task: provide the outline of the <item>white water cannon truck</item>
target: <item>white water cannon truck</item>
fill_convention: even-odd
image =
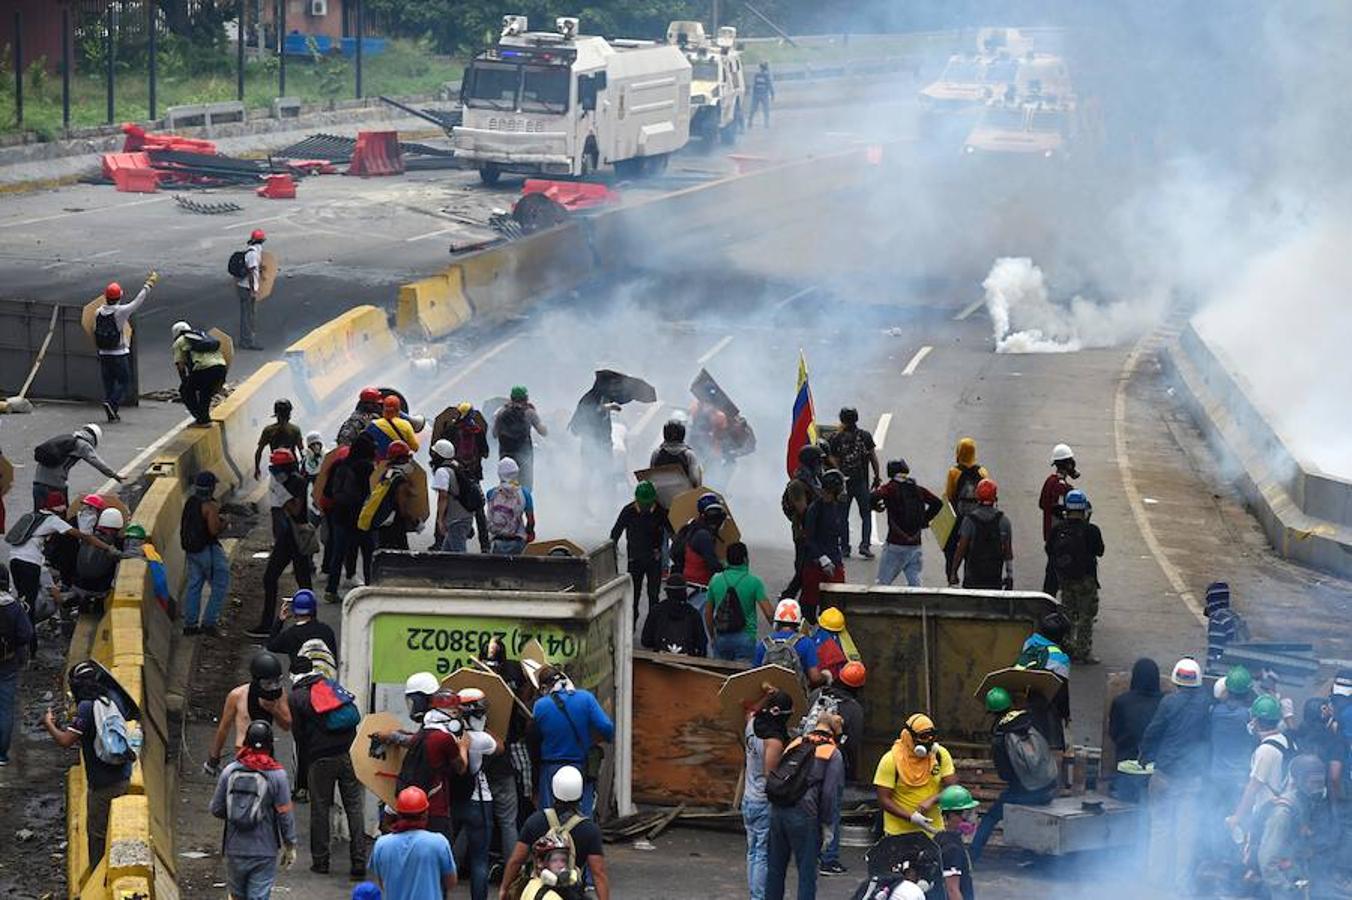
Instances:
[[[679,20],[670,23],[667,34],[667,43],[680,47],[692,65],[691,98],[692,111],[691,136],[702,140],[707,151],[720,139],[726,145],[732,145],[745,128],[746,82],[741,56],[737,48],[736,28],[726,26],[719,28],[716,41],[708,40],[702,22]]]
[[[495,184],[503,173],[587,177],[608,163],[624,178],[663,171],[670,155],[689,143],[691,65],[678,47],[652,41],[614,40],[579,34],[577,18],[558,18],[555,32],[529,32],[525,16],[505,15],[499,43],[476,56],[465,72],[461,94],[463,122],[451,134],[455,158],[478,170],[485,184]]]

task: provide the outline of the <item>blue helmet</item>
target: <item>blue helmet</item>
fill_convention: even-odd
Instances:
[[[722,502],[716,494],[710,493],[706,493],[697,500],[697,511],[702,515],[713,509],[716,509],[721,512],[725,512]]]
[[[1073,510],[1083,511],[1088,509],[1090,505],[1087,495],[1083,491],[1076,489],[1067,493],[1064,501],[1066,510],[1070,511]]]
[[[317,611],[317,600],[315,594],[310,589],[300,589],[293,595],[291,603],[292,611],[298,615],[315,615]]]

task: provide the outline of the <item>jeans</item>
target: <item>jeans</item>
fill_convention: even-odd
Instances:
[[[182,384],[183,402],[198,424],[205,424],[211,421],[210,416],[211,400],[224,384],[228,367],[219,365],[191,371]]]
[[[1004,808],[1007,803],[1034,805],[1047,805],[1053,796],[1050,788],[1035,792],[1027,792],[1010,786],[1004,790],[994,802],[989,811],[982,817],[974,836],[969,852],[972,862],[979,860],[984,847],[1003,817]]]
[[[820,827],[816,818],[808,815],[797,808],[772,806],[770,811],[765,892],[765,900],[783,900],[790,856],[796,861],[798,879],[797,900],[815,900],[818,869],[818,852],[820,845]]]
[[[752,662],[754,658],[756,643],[756,638],[743,631],[733,633],[714,636],[713,647],[715,658],[723,660]]]
[[[8,760],[11,741],[15,719],[15,714],[19,676],[18,666],[8,670],[0,670],[0,760]]]
[[[518,807],[518,790],[515,770],[504,774],[488,777],[489,787],[492,794],[493,817],[499,833],[501,850],[504,859],[510,856],[518,840],[519,834],[517,825]],[[491,847],[491,834],[488,841]]]
[[[585,772],[585,762],[569,762],[544,763],[541,767],[539,788],[540,808],[553,807],[552,786],[552,780],[555,773],[565,765],[572,765]],[[579,813],[586,818],[593,818],[595,805],[596,782],[584,779],[583,795],[579,804]]]
[[[524,538],[498,538],[494,537],[491,542],[491,554],[511,556],[521,555],[525,548],[527,543]]]
[[[233,900],[268,900],[271,896],[278,864],[277,856],[259,857],[235,857],[227,856],[225,860],[229,897]]]
[[[770,824],[770,805],[767,799],[754,799],[744,796],[741,807],[747,842],[746,858],[748,887],[751,900],[764,900],[767,865],[768,839]]]
[[[211,627],[218,624],[220,612],[229,587],[230,579],[229,563],[222,546],[213,542],[206,549],[186,555],[188,572],[187,586],[184,598],[184,627]],[[212,589],[204,614],[199,622],[199,610],[203,589],[208,583]]]
[[[820,860],[822,864],[839,864],[840,855],[841,801],[843,797],[843,781],[837,793],[836,800],[836,813],[832,825],[832,834],[831,841],[820,851]]]
[[[646,580],[646,589],[649,610],[654,609],[660,600],[661,580],[661,561],[656,559],[648,561],[629,561],[627,569],[633,583],[634,620],[636,626],[640,618],[641,602]]]
[[[488,854],[493,816],[492,803],[472,800],[456,804],[453,810],[453,825],[456,836],[456,844],[459,848],[467,841],[467,856],[460,857],[468,861],[471,900],[487,900],[489,876],[489,863]]]
[[[1147,871],[1150,880],[1165,891],[1186,891],[1191,885],[1195,855],[1195,841],[1202,782],[1201,776],[1182,777],[1162,774],[1157,769],[1149,784],[1149,847]]]
[[[300,552],[295,539],[295,531],[285,512],[279,508],[272,508],[272,530],[274,542],[263,577],[265,593],[264,609],[260,618],[261,630],[271,628],[276,618],[278,592],[281,575],[289,565],[292,569],[298,588],[312,589],[312,562],[310,557]]]
[[[106,401],[117,413],[130,383],[130,354],[125,354],[99,355],[100,371]]]
[[[846,555],[851,551],[850,528],[850,516],[851,506],[857,505],[861,518],[859,547],[861,551],[870,547],[872,536],[872,517],[870,487],[867,471],[863,473],[849,476],[846,481],[846,488],[840,499],[843,509],[842,522],[843,526],[841,552]]]
[[[314,863],[327,864],[329,859],[330,822],[334,788],[339,790],[351,837],[349,853],[352,870],[358,870],[365,866],[365,834],[363,816],[364,788],[356,778],[350,757],[346,752],[338,755],[315,760],[309,766],[309,784],[311,792],[310,839],[311,856]]]
[[[748,130],[753,126],[755,117],[758,110],[762,112],[764,120],[764,127],[769,128],[769,99],[767,95],[753,93],[750,111],[746,120],[746,126]]]
[[[892,585],[900,574],[905,574],[907,584],[912,587],[921,587],[922,555],[922,547],[918,545],[905,545],[886,543],[882,549],[878,566],[877,585]]]
[[[447,524],[447,529],[439,549],[444,552],[464,553],[468,551],[468,540],[472,529],[473,519],[464,519],[451,522]]]
[[[369,584],[371,576],[371,558],[374,551],[374,539],[371,533],[357,529],[355,525],[341,522],[335,519],[332,523],[332,532],[334,543],[334,550],[326,587],[327,593],[336,594],[341,576],[350,554],[355,558],[355,554],[361,552],[364,578]]]
[[[240,307],[240,345],[244,348],[249,348],[256,345],[256,303],[249,288],[236,286]]]

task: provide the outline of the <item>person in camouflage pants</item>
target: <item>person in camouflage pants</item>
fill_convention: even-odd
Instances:
[[[1099,609],[1099,583],[1097,577],[1097,561],[1105,551],[1101,530],[1089,521],[1091,508],[1086,493],[1074,489],[1065,496],[1065,516],[1053,527],[1045,548],[1059,581],[1062,610],[1072,626],[1063,645],[1073,661],[1092,664],[1098,661],[1092,656],[1092,641],[1093,623]]]

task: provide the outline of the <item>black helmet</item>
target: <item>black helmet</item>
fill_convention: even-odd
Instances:
[[[887,461],[886,471],[888,478],[893,478],[899,474],[909,474],[909,467],[905,459],[898,459]]]
[[[816,444],[808,444],[799,449],[798,460],[801,465],[810,467],[814,467],[820,463],[823,457],[821,449]]]
[[[684,423],[674,419],[665,423],[663,427],[663,437],[664,441],[675,442],[680,442],[684,441],[686,434],[686,428]]]
[[[278,658],[270,652],[264,650],[255,654],[250,663],[250,675],[252,679],[258,681],[276,679],[280,679],[283,674],[282,666]]]
[[[839,419],[842,424],[856,424],[859,419],[859,414],[856,408],[846,406],[842,408],[839,413]]]
[[[68,674],[68,678],[71,694],[78,700],[95,699],[101,692],[99,686],[100,666],[91,660],[84,660],[72,667]]]
[[[244,746],[271,754],[273,750],[274,742],[272,726],[266,720],[254,720],[247,727],[244,738]]]
[[[1067,617],[1059,611],[1053,611],[1044,615],[1039,621],[1037,631],[1044,637],[1056,643],[1063,641],[1070,630],[1070,623]]]
[[[836,469],[830,469],[823,473],[821,477],[821,485],[823,490],[829,490],[838,492],[844,490],[845,484],[845,479],[843,473]]]
[[[293,404],[289,399],[284,398],[275,400],[273,410],[276,417],[285,417],[289,418],[293,410]]]

